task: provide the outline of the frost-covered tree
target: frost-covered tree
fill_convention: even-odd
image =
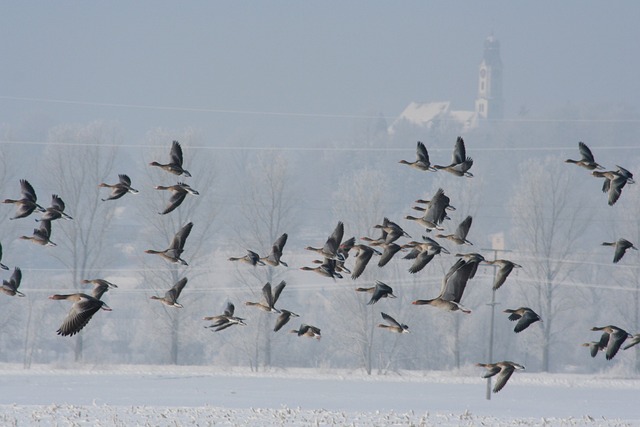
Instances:
[[[544,321],[542,325],[543,331],[541,350],[542,370],[547,371],[552,369],[551,359],[552,348],[572,325],[569,321],[565,324],[556,321],[579,304],[576,296],[581,290],[572,287],[571,292],[564,291],[561,284],[569,278],[578,265],[574,262],[579,257],[573,254],[579,250],[582,238],[591,216],[582,199],[573,186],[567,166],[559,157],[548,157],[544,159],[531,159],[520,166],[521,173],[511,205],[512,222],[515,241],[521,257],[526,263],[526,271],[531,277],[522,292],[532,308],[536,309]]]
[[[198,290],[210,285],[207,264],[214,247],[218,215],[220,210],[216,199],[218,178],[216,165],[210,152],[204,148],[190,149],[198,140],[198,136],[189,129],[179,132],[157,129],[147,134],[148,144],[155,147],[144,152],[145,160],[141,174],[141,186],[146,190],[139,195],[138,216],[141,220],[142,236],[132,249],[137,255],[138,261],[142,267],[140,275],[141,287],[146,297],[146,304],[142,305],[144,311],[155,320],[141,331],[135,338],[135,347],[148,352],[149,344],[148,335],[166,338],[153,340],[160,346],[159,353],[169,355],[162,360],[174,364],[182,363],[181,350],[198,342],[201,323],[194,327],[192,314],[200,309],[204,314],[207,292]],[[145,254],[146,249],[162,250],[167,248],[178,231],[189,222],[193,222],[193,228],[187,239],[182,257],[189,265],[171,264],[156,256]],[[182,146],[185,169],[189,170],[192,177],[178,176],[148,165],[152,159],[166,164],[173,139],[179,141]],[[185,181],[200,195],[187,195],[183,203],[170,213],[160,214],[165,208],[171,196],[170,191],[155,190],[157,185],[168,186]],[[163,296],[183,276],[189,279],[179,298],[185,309],[176,309],[149,299],[151,295]]]
[[[117,257],[113,249],[114,242],[109,233],[116,210],[116,205],[102,202],[98,184],[110,180],[118,179],[114,167],[118,146],[122,144],[123,137],[120,129],[116,124],[98,121],[84,125],[60,125],[50,130],[46,149],[44,153],[44,172],[48,179],[46,188],[49,194],[40,191],[39,200],[43,206],[47,206],[51,199],[51,194],[58,194],[63,200],[66,206],[65,212],[72,216],[73,220],[67,221],[60,219],[52,222],[52,239],[58,245],[49,253],[67,267],[70,274],[67,290],[91,293],[80,283],[82,279],[100,277]],[[73,338],[75,345],[75,361],[81,361],[83,357],[83,333]],[[60,289],[60,293],[66,293],[65,289]]]
[[[238,191],[239,199],[235,200],[238,205],[237,214],[233,218],[234,222],[229,228],[234,230],[234,238],[237,243],[233,245],[239,256],[243,256],[247,248],[265,256],[269,254],[275,241],[286,232],[288,236],[283,257],[285,261],[297,228],[297,218],[298,206],[296,202],[298,195],[289,159],[281,153],[268,152],[257,155],[243,155],[243,163],[254,165],[248,169],[237,168],[245,173],[237,179],[241,184]],[[240,307],[256,324],[252,330],[251,338],[243,342],[244,351],[249,357],[253,368],[268,367],[272,365],[273,352],[272,343],[275,338],[273,330],[276,316],[255,309]],[[246,301],[258,301],[262,299],[262,288],[267,281],[274,287],[282,280],[286,280],[287,267],[266,265],[253,268],[243,263],[235,266],[237,279],[247,291],[243,293],[247,300],[238,302],[241,306]],[[290,286],[283,291],[283,295],[293,292]]]

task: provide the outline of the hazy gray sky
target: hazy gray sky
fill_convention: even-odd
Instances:
[[[272,129],[265,144],[292,145],[346,133],[353,125],[353,119],[224,113],[209,110],[350,116],[373,115],[397,116],[409,102],[450,100],[454,109],[472,109],[477,89],[477,68],[481,59],[484,39],[492,32],[500,40],[504,72],[504,91],[507,118],[514,115],[523,105],[535,114],[566,103],[624,103],[637,109],[640,26],[640,2],[551,1],[533,2],[491,1],[432,2],[428,1],[354,1],[294,2],[200,1],[0,2],[0,122],[32,137],[37,123],[84,122],[99,118],[120,121],[132,143],[140,141],[146,130],[156,127],[179,128],[190,126],[202,131],[211,144],[230,144],[240,135],[259,140],[263,129]],[[11,97],[86,102],[90,105],[19,100]],[[166,109],[136,108],[124,106],[177,107]]]

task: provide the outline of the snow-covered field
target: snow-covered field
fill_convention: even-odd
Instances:
[[[546,374],[516,372],[504,389],[489,401],[485,399],[486,380],[481,378],[482,369],[469,366],[457,372],[405,372],[383,376],[343,371],[276,369],[257,373],[238,368],[230,369],[195,366],[95,366],[65,367],[35,366],[28,370],[12,365],[0,365],[0,426],[45,425],[129,426],[194,425],[265,426],[288,425],[508,425],[640,425],[640,379],[615,378],[612,374],[591,375]]]

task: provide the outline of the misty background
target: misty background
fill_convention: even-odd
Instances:
[[[636,348],[620,352],[612,362],[592,358],[580,344],[600,338],[590,327],[615,324],[635,334],[640,330],[639,254],[632,250],[617,264],[612,263],[613,252],[599,244],[623,237],[640,244],[638,186],[628,185],[616,205],[608,207],[601,181],[563,159],[578,158],[578,140],[587,143],[601,165],[639,171],[638,51],[640,6],[628,1],[623,8],[597,2],[495,2],[325,3],[321,4],[225,2],[0,3],[0,125],[2,198],[18,198],[20,178],[30,180],[42,205],[59,193],[74,221],[54,221],[52,239],[57,247],[40,247],[18,239],[33,232],[36,216],[10,221],[14,206],[0,205],[0,237],[5,265],[22,268],[24,298],[0,297],[2,361],[25,363],[160,363],[240,365],[257,369],[289,366],[344,367],[382,373],[399,369],[451,369],[487,360],[493,268],[483,265],[469,284],[462,303],[474,311],[470,316],[410,305],[413,299],[436,297],[444,274],[457,258],[442,255],[414,276],[407,272],[411,262],[397,257],[382,269],[371,263],[359,279],[333,280],[298,269],[315,259],[304,247],[322,245],[339,220],[345,222],[345,237],[377,236],[372,227],[386,217],[400,224],[417,240],[425,231],[404,219],[416,198],[428,198],[441,186],[457,209],[444,226],[450,233],[467,214],[473,216],[469,247],[448,246],[452,253],[477,250],[490,260],[496,255],[524,265],[496,294],[494,360],[513,360],[534,371],[591,372],[614,366],[627,376],[640,368]],[[465,126],[446,117],[421,125],[396,121],[411,103],[448,102],[452,111],[473,111],[479,90],[478,77],[485,41],[491,34],[501,43],[503,116]],[[49,294],[88,290],[79,280],[101,277],[119,285],[103,297],[114,312],[98,312],[78,337],[62,338],[55,334],[70,305],[46,299]],[[308,322],[323,329],[320,343],[272,330],[275,316],[245,306],[244,301],[258,301],[263,283],[287,280],[279,305],[302,315],[285,326],[287,330]],[[147,164],[167,160],[172,139],[181,141],[190,178],[183,179],[200,192],[169,215],[157,215],[169,198],[153,186],[175,184],[177,178]],[[416,171],[397,162],[415,159],[416,140],[425,142],[433,163],[447,164],[457,136],[464,136],[468,155],[474,159],[473,178]],[[265,256],[274,240],[285,231],[290,236],[283,257],[290,267],[251,267],[226,261],[251,249]],[[190,220],[195,226],[185,246],[186,269],[145,254],[144,249],[165,249],[175,232]],[[229,300],[249,325],[211,334],[202,318],[221,313]],[[530,305],[544,319],[516,336],[502,309]],[[129,175],[140,194],[106,202],[101,182],[114,183],[121,172]],[[377,280],[390,284],[399,298],[367,306],[368,297],[353,290]],[[182,310],[170,310],[151,300],[184,276],[190,279],[181,296]],[[382,310],[409,325],[412,333],[400,336],[376,328]],[[495,238],[504,238],[503,252],[494,253]]]

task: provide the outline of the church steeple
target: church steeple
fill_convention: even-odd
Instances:
[[[484,51],[483,58],[479,67],[479,77],[478,96],[476,102],[476,113],[480,118],[489,119],[501,119],[503,115],[502,84],[502,64],[500,56],[500,43],[492,34],[484,41]]]

